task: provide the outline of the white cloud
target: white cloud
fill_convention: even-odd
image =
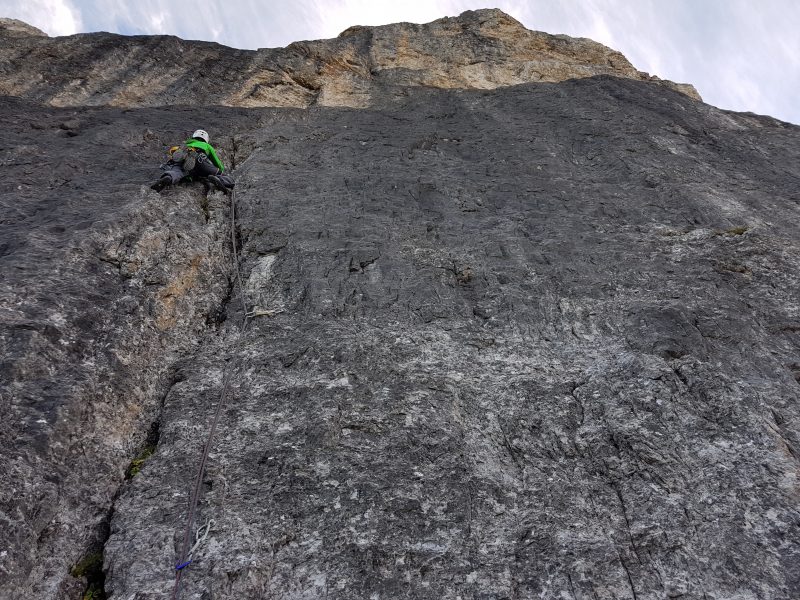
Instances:
[[[167,24],[169,20],[169,14],[165,11],[161,10],[148,15],[148,31],[159,34],[163,34],[168,32]]]
[[[434,2],[422,0],[406,0],[402,2],[384,3],[371,0],[314,0],[311,4],[311,8],[318,17],[320,26],[324,32],[324,37],[334,37],[352,25],[375,25],[406,21],[422,22],[436,19],[442,15],[436,8]]]
[[[0,0],[0,16],[18,19],[23,21],[40,29],[49,35],[54,36],[70,35],[81,31],[83,27],[79,13],[68,0],[28,0],[24,2],[14,2],[7,0]]]

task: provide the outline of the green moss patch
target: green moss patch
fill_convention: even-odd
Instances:
[[[105,579],[105,575],[102,569],[103,565],[103,557],[102,552],[93,552],[85,557],[80,561],[70,570],[70,574],[76,578],[81,578],[85,579],[87,583],[87,587],[82,596],[82,600],[105,600],[107,597],[104,589]]]
[[[126,479],[130,479],[136,476],[140,472],[148,458],[153,455],[156,449],[156,445],[147,445],[142,450],[131,462],[125,474]]]
[[[742,235],[751,229],[748,226],[742,225],[725,230],[716,232],[716,235],[735,236]]]

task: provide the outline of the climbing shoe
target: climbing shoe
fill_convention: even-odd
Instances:
[[[166,187],[170,186],[172,183],[172,178],[168,175],[162,175],[160,179],[151,185],[151,189],[159,192]]]
[[[211,175],[207,177],[207,180],[215,186],[218,190],[222,191],[227,194],[231,191],[227,188],[219,177],[215,175]]]

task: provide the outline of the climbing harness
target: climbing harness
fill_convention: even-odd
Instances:
[[[192,530],[208,457],[218,422],[224,406],[226,402],[233,377],[233,366],[230,362],[225,369],[222,389],[199,465],[194,487],[191,497],[180,557],[175,567],[176,574],[171,600],[177,600],[180,594],[182,573],[192,562],[192,556],[195,551],[207,538],[214,523],[211,519],[196,532],[194,544],[190,547]],[[243,318],[238,332],[240,345],[247,330],[251,316],[247,308],[239,265],[236,236],[236,216],[235,191],[231,190],[230,198],[231,212],[231,232],[232,262],[240,292],[243,314]]]

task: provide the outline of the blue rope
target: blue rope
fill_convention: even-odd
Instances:
[[[176,571],[180,571],[188,566],[192,563],[192,559],[189,559],[189,560],[185,562],[175,566]]]

